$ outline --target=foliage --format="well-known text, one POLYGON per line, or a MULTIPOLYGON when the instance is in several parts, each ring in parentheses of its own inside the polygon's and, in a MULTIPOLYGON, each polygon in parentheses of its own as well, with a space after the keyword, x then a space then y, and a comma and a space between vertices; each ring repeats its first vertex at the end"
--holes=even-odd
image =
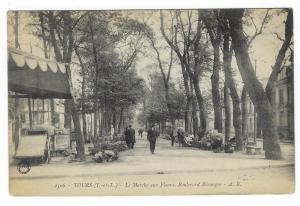
MULTIPOLYGON (((164 87, 161 75, 157 72, 150 74, 151 81, 151 85, 146 95, 145 96, 144 105, 143 111, 139 115, 138 119, 141 124, 147 121, 151 123, 154 122, 170 121, 169 111, 168 111, 166 99, 164 92, 164 87)), ((184 91, 180 88, 176 88, 175 82, 170 82, 169 89, 170 94, 170 98, 169 102, 171 107, 171 114, 174 119, 180 119, 184 118, 185 102, 185 96, 184 91)))

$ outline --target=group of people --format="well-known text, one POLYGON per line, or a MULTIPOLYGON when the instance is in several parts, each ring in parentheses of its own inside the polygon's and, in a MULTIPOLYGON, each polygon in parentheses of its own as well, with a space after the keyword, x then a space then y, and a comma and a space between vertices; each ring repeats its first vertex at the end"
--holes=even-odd
MULTIPOLYGON (((178 129, 177 131, 177 135, 179 147, 182 147, 184 142, 184 134, 183 130, 178 129)), ((170 132, 171 141, 171 145, 173 148, 175 141, 176 137, 175 132, 176 134, 176 130, 174 129, 173 128, 170 132)))
POLYGON ((143 133, 143 129, 139 129, 138 132, 139 136, 142 138, 143 133))
MULTIPOLYGON (((149 141, 150 145, 150 150, 153 155, 155 152, 156 141, 159 134, 158 130, 156 129, 156 125, 154 124, 152 124, 150 129, 147 132, 147 140, 149 141)), ((135 136, 135 131, 132 127, 132 125, 130 125, 125 129, 124 136, 125 134, 125 139, 128 149, 133 149, 136 141, 135 136)), ((177 131, 174 129, 172 129, 170 133, 171 141, 171 146, 173 147, 177 136, 178 140, 179 146, 183 146, 184 140, 184 131, 180 129, 177 130, 177 131)), ((144 130, 140 129, 138 131, 139 136, 142 137, 143 133, 143 131, 144 130)))
MULTIPOLYGON (((149 141, 150 145, 150 150, 153 155, 155 151, 156 140, 159 135, 159 133, 155 127, 155 124, 152 124, 150 129, 147 132, 147 140, 149 141)), ((135 131, 132 127, 132 125, 130 125, 125 129, 124 133, 126 144, 128 148, 129 149, 133 149, 136 141, 135 136, 135 131)), ((140 137, 142 137, 143 133, 143 131, 144 130, 140 129, 138 131, 140 137)))

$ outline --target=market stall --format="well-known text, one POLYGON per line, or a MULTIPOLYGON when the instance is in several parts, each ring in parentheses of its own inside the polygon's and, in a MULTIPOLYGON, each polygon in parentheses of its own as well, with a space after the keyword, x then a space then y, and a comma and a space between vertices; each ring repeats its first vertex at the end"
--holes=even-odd
POLYGON ((13 97, 48 98, 56 98, 67 99, 71 98, 71 95, 68 81, 66 73, 66 69, 64 64, 53 61, 47 59, 43 59, 17 49, 8 48, 8 90, 16 93, 20 96, 11 96, 13 97))
MULTIPOLYGON (((12 48, 8 48, 8 82, 9 98, 33 98, 48 99, 52 98, 61 99, 68 99, 72 98, 71 94, 65 66, 64 64, 38 57, 20 50, 12 48)), ((64 151, 70 149, 70 132, 58 131, 54 134, 54 129, 51 130, 51 136, 48 129, 43 129, 29 128, 26 132, 21 132, 21 128, 18 128, 19 132, 19 138, 15 141, 18 141, 16 151, 15 158, 19 160, 30 159, 50 160, 52 152, 59 151, 64 151)))

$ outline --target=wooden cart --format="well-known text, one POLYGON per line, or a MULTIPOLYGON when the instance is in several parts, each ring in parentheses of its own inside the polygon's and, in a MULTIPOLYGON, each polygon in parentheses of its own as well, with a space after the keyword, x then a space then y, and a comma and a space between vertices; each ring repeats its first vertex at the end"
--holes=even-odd
POLYGON ((50 141, 51 139, 49 133, 47 129, 39 128, 34 128, 28 130, 23 133, 25 134, 21 134, 18 148, 15 155, 15 159, 19 162, 25 161, 30 162, 34 162, 43 163, 47 162, 49 163, 51 159, 50 150, 50 141))

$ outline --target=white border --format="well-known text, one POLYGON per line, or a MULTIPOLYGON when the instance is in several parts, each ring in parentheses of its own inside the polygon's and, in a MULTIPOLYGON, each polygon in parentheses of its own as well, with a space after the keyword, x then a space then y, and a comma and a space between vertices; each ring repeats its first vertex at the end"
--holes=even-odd
MULTIPOLYGON (((0 124, 1 122, 0 137, 0 197, 1 205, 16 205, 31 206, 42 205, 81 205, 128 205, 189 205, 215 205, 222 206, 229 205, 233 206, 262 205, 269 205, 273 206, 282 205, 299 205, 300 199, 298 175, 299 167, 299 161, 296 161, 296 193, 291 195, 263 195, 259 196, 255 195, 243 196, 185 196, 155 197, 151 196, 147 197, 65 197, 48 198, 38 197, 33 198, 23 197, 13 197, 8 194, 8 162, 7 113, 7 61, 6 12, 9 10, 47 10, 51 9, 58 10, 64 9, 73 10, 77 9, 81 10, 94 9, 150 9, 159 8, 163 9, 172 8, 227 8, 229 7, 234 8, 257 7, 265 8, 270 7, 290 7, 294 8, 294 17, 295 57, 295 108, 296 132, 295 139, 298 140, 299 128, 296 124, 300 122, 298 118, 300 101, 297 95, 299 87, 299 73, 298 63, 300 58, 298 50, 299 46, 298 40, 299 28, 299 8, 297 4, 297 0, 270 0, 266 1, 258 0, 218 0, 156 0, 95 0, 51 0, 47 1, 39 0, 1 0, 0 11, 0 24, 2 28, 0 30, 0 52, 1 56, 0 67, 1 67, 0 94, 2 101, 0 101, 0 124)), ((299 152, 297 151, 299 146, 299 141, 296 141, 296 160, 299 160, 299 152)))

